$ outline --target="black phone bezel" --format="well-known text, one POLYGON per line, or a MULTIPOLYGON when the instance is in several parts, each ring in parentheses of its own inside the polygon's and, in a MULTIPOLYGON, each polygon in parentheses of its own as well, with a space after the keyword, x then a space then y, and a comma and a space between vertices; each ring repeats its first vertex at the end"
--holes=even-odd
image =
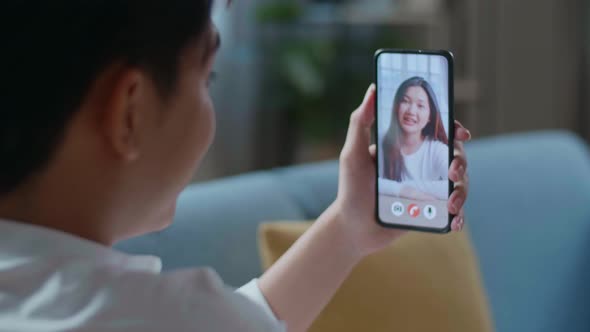
MULTIPOLYGON (((378 124, 378 93, 379 89, 378 72, 378 60, 380 55, 389 53, 402 54, 437 55, 443 56, 447 59, 448 67, 448 71, 449 129, 449 168, 454 158, 454 139, 455 135, 454 116, 454 59, 453 55, 450 51, 442 50, 429 50, 397 49, 389 48, 387 49, 380 49, 375 52, 374 59, 374 75, 376 87, 375 98, 375 124, 378 124)), ((394 224, 385 222, 380 219, 379 212, 379 194, 378 181, 379 175, 378 171, 379 149, 376 149, 375 176, 375 214, 377 223, 384 227, 434 233, 448 233, 451 229, 451 223, 455 215, 449 214, 447 225, 443 228, 416 226, 401 224, 394 224)), ((449 198, 454 189, 454 184, 449 178, 449 198)), ((378 128, 374 129, 374 139, 376 144, 378 144, 378 128)))

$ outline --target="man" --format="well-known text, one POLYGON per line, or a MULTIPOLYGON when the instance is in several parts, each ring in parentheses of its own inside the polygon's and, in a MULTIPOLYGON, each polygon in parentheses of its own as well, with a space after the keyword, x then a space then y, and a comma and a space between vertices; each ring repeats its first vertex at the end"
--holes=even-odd
MULTIPOLYGON (((226 288, 212 270, 199 268, 160 274, 161 264, 157 258, 130 256, 109 248, 116 241, 164 228, 172 221, 177 197, 188 182, 211 144, 215 126, 213 108, 208 91, 209 78, 220 39, 210 20, 211 0, 169 0, 89 1, 58 0, 52 1, 23 1, 3 6, 0 16, 2 36, 2 92, 0 142, 0 331, 243 331, 302 331, 307 329, 358 261, 385 246, 403 233, 378 227, 374 220, 374 147, 369 148, 369 135, 374 116, 374 86, 370 87, 361 106, 352 114, 347 139, 341 155, 339 190, 336 201, 321 215, 311 229, 266 274, 235 292, 226 288)), ((465 160, 460 140, 456 144, 457 155, 450 168, 451 179, 459 184, 448 203, 451 213, 457 214, 452 229, 459 230, 463 227, 462 206, 466 198, 465 160)), ((457 140, 469 139, 469 132, 457 124, 457 140)))

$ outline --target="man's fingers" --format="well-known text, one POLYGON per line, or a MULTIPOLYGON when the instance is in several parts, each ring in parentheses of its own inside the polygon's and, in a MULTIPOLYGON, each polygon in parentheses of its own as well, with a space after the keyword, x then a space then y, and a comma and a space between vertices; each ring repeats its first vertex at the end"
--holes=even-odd
POLYGON ((377 145, 373 144, 369 146, 369 153, 371 156, 374 162, 376 159, 376 146, 377 145))
POLYGON ((468 141, 471 139, 471 135, 470 131, 463 126, 459 121, 455 120, 455 139, 461 141, 468 141))
POLYGON ((449 171, 449 178, 454 182, 462 182, 466 171, 466 163, 462 155, 454 158, 453 162, 451 164, 449 171))
POLYGON ((464 226, 464 210, 463 206, 465 202, 467 195, 468 177, 466 173, 467 165, 463 143, 464 141, 468 141, 472 138, 470 131, 463 126, 459 121, 455 120, 455 133, 454 152, 454 159, 450 166, 449 177, 455 182, 456 186, 449 200, 449 211, 456 215, 452 222, 451 227, 452 231, 461 231, 464 226))
POLYGON ((464 204, 467 196, 466 189, 461 185, 457 185, 459 186, 456 186, 452 193, 450 199, 449 197, 448 206, 449 212, 452 214, 458 214, 463 207, 464 204))
POLYGON ((451 228, 454 231, 458 232, 463 230, 465 221, 464 220, 464 211, 465 210, 461 209, 457 216, 456 215, 452 221, 451 228))
POLYGON ((466 129, 462 128, 458 128, 457 130, 456 128, 455 138, 456 140, 463 141, 469 141, 471 138, 471 136, 470 132, 466 129))

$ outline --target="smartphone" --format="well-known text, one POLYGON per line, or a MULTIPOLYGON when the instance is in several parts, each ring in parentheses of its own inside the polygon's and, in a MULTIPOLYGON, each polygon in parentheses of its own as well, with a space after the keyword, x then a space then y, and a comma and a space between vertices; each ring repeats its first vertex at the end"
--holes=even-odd
POLYGON ((453 55, 447 51, 380 49, 375 54, 376 86, 376 120, 375 143, 377 147, 376 164, 377 181, 376 186, 376 209, 377 221, 382 226, 429 232, 444 233, 449 232, 453 215, 448 214, 447 203, 454 186, 449 179, 448 172, 453 156, 454 126, 453 103, 453 55))

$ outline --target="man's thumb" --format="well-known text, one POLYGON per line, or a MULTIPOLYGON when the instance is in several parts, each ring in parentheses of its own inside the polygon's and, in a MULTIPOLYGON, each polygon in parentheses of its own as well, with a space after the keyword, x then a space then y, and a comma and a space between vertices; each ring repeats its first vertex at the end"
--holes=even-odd
POLYGON ((375 97, 376 87, 373 82, 369 87, 366 93, 362 103, 358 109, 362 115, 363 121, 365 125, 371 126, 374 118, 375 106, 375 97))
POLYGON ((362 103, 351 115, 345 146, 343 152, 355 154, 353 153, 357 149, 363 153, 367 152, 367 148, 370 142, 370 130, 374 120, 375 94, 375 85, 371 84, 366 93, 362 103))

